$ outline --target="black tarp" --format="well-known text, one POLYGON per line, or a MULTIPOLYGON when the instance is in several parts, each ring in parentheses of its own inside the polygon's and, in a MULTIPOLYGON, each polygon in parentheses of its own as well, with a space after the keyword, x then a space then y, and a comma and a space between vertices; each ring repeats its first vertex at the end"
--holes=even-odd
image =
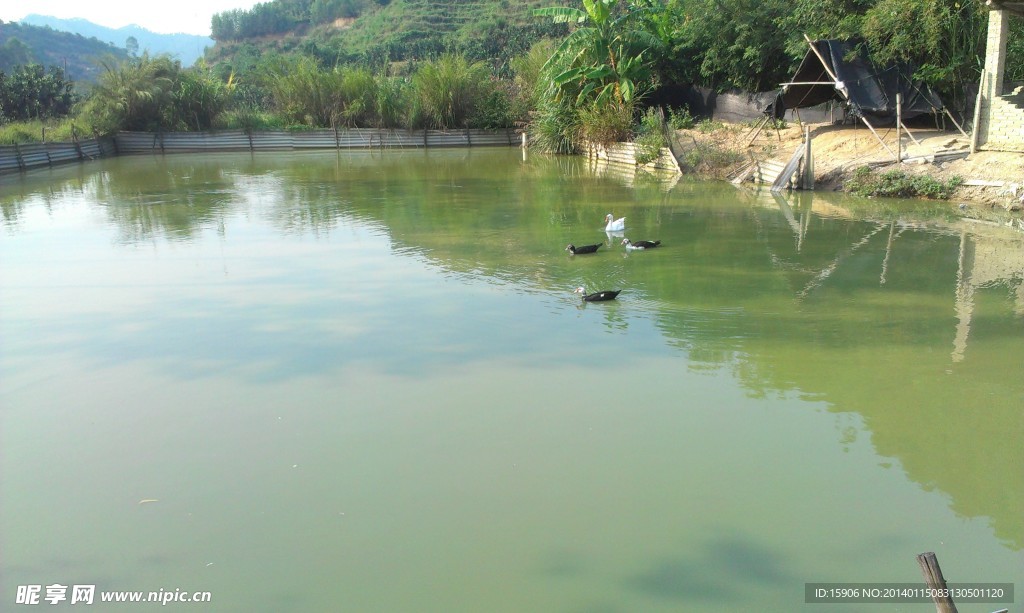
POLYGON ((809 49, 791 80, 792 84, 784 87, 781 99, 785 109, 813 107, 830 100, 848 101, 851 114, 870 117, 873 123, 893 123, 896 115, 896 93, 901 95, 901 112, 904 120, 920 115, 944 110, 942 101, 924 82, 913 79, 914 66, 894 63, 887 66, 874 66, 863 57, 854 41, 820 40, 811 43, 828 64, 827 68, 814 50, 809 49), (835 82, 829 73, 830 69, 836 78, 835 82))

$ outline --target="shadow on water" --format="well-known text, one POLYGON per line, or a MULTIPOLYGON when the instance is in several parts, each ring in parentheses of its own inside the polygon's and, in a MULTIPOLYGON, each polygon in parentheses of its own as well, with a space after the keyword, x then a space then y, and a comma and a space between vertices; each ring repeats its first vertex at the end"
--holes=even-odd
POLYGON ((802 578, 785 569, 785 556, 751 539, 720 536, 709 540, 690 555, 663 559, 656 562, 645 572, 627 580, 627 586, 660 598, 687 601, 691 600, 716 602, 726 607, 729 602, 747 600, 746 593, 741 599, 739 592, 766 590, 772 587, 781 588, 799 583, 802 578))

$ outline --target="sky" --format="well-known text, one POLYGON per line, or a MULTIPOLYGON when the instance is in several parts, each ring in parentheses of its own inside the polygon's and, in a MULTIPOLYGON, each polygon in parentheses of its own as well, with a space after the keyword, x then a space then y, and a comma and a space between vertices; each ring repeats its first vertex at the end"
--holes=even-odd
POLYGON ((248 9, 262 0, 174 0, 170 2, 155 2, 148 0, 42 0, 1 0, 0 5, 0 21, 15 22, 30 14, 36 14, 61 18, 82 18, 99 25, 116 28, 134 24, 157 33, 184 33, 209 36, 212 14, 234 9, 248 9))

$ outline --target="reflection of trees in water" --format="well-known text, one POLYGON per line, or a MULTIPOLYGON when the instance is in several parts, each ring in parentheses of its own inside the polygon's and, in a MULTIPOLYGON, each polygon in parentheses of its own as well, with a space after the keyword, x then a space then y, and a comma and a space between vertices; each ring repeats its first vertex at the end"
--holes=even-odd
MULTIPOLYGON (((900 217, 876 201, 869 215, 850 208, 857 200, 804 195, 784 202, 724 185, 681 181, 667 194, 657 182, 633 181, 629 188, 612 178, 596 178, 584 159, 529 155, 525 162, 504 152, 457 150, 291 155, 284 164, 277 155, 126 158, 109 161, 110 169, 31 192, 30 197, 61 202, 68 190, 99 202, 125 242, 188 240, 206 228, 223 228, 231 215, 250 214, 286 234, 324 236, 347 224, 387 236, 395 252, 413 253, 445 271, 559 296, 577 286, 625 285, 621 303, 600 313, 608 329, 624 329, 639 317, 651 319, 664 341, 686 353, 686 368, 730 371, 753 396, 794 392, 826 402, 838 414, 859 414, 858 426, 837 422, 836 441, 846 446, 865 439, 923 487, 949 493, 953 510, 967 517, 990 516, 994 532, 1016 550, 1024 546, 1024 529, 1017 518, 1024 499, 1020 483, 1006 483, 1007 476, 1023 474, 1019 365, 1012 358, 1022 341, 1020 314, 1024 309, 1024 249, 1018 234, 987 234, 952 226, 928 203, 900 217), (610 249, 598 259, 568 258, 563 250, 567 238, 582 236, 602 240, 601 221, 608 208, 628 217, 627 237, 666 239, 664 252, 624 256, 610 249), (666 236, 631 236, 642 221, 666 236), (856 427, 864 427, 870 437, 858 437, 856 427)), ((25 199, 15 194, 0 201, 7 224, 23 215, 25 199)))
MULTIPOLYGON (((958 226, 931 220, 896 221, 878 224, 886 231, 871 234, 857 218, 840 223, 847 230, 832 237, 834 259, 812 245, 822 219, 814 218, 806 232, 809 207, 790 226, 791 236, 763 223, 758 236, 777 269, 787 277, 789 289, 803 299, 792 307, 800 315, 778 335, 762 330, 751 338, 744 359, 757 363, 754 369, 742 369, 744 382, 799 390, 825 399, 834 411, 860 414, 878 454, 898 459, 906 475, 927 489, 938 488, 952 496, 951 508, 967 517, 989 516, 994 530, 1012 549, 1024 548, 1024 529, 1015 510, 1024 507, 1024 491, 1012 476, 1024 474, 1024 456, 1018 449, 1023 432, 1019 368, 1010 357, 1019 351, 1022 339, 1019 315, 1024 305, 1024 236, 1006 229, 958 226), (975 305, 974 296, 983 291, 987 299, 975 305)), ((849 426, 837 427, 840 440, 849 440, 849 426)))
POLYGON ((148 241, 161 236, 171 240, 186 240, 194 237, 204 228, 223 228, 224 219, 238 202, 233 178, 222 166, 211 159, 195 159, 190 156, 166 156, 154 158, 122 158, 112 161, 110 170, 92 175, 83 184, 84 195, 101 206, 107 217, 120 232, 120 242, 131 243, 148 241))

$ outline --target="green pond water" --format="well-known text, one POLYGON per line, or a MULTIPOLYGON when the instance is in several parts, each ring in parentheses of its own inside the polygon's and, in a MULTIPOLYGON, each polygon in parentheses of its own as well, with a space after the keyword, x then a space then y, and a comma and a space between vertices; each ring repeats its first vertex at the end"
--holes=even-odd
MULTIPOLYGON (((805 583, 921 582, 916 554, 936 551, 947 581, 1024 585, 1024 239, 1011 229, 950 219, 945 204, 862 200, 824 194, 776 197, 723 184, 626 176, 571 158, 548 157, 511 148, 342 153, 189 155, 109 159, 0 179, 0 610, 79 610, 80 604, 18 606, 25 586, 94 585, 99 591, 209 591, 207 604, 170 603, 166 609, 227 612, 353 612, 934 611, 933 604, 805 604, 805 583), (626 237, 663 241, 659 249, 628 253, 602 230, 605 213, 627 217, 626 237), (583 304, 573 288, 623 290, 615 302, 583 304), (595 256, 569 256, 569 244, 605 243, 595 256)), ((960 611, 1017 610, 1024 595, 1014 603, 962 603, 960 611)), ((145 611, 161 606, 93 603, 90 611, 145 611)))

